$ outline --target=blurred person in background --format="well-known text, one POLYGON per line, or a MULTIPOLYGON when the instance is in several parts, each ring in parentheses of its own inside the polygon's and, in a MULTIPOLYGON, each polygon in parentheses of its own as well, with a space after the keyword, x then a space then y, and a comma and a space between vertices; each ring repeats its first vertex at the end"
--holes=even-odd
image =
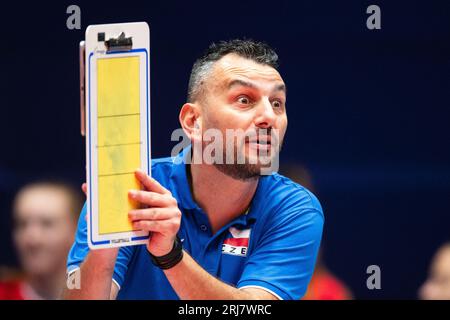
POLYGON ((55 299, 59 298, 66 281, 66 257, 74 239, 78 215, 82 206, 82 198, 79 191, 64 182, 47 180, 28 184, 19 190, 13 204, 13 240, 21 267, 20 274, 16 272, 11 272, 4 268, 0 275, 0 300, 10 299, 15 300, 55 299))
MULTIPOLYGON (((324 263, 323 258, 323 249, 321 248, 318 255, 314 272, 305 295, 302 299, 305 300, 348 300, 353 299, 352 293, 346 285, 332 273, 328 269, 324 263)), ((280 173, 290 178, 294 181, 316 194, 316 192, 311 175, 305 167, 297 164, 290 163, 280 167, 280 173)))
POLYGON ((419 298, 423 300, 450 300, 450 242, 447 242, 438 249, 433 258, 430 268, 428 277, 424 284, 421 287, 419 291, 419 298))
POLYGON ((344 283, 332 273, 329 271, 323 262, 322 257, 322 249, 319 253, 314 273, 310 282, 306 293, 302 300, 352 300, 353 298, 352 293, 344 283))

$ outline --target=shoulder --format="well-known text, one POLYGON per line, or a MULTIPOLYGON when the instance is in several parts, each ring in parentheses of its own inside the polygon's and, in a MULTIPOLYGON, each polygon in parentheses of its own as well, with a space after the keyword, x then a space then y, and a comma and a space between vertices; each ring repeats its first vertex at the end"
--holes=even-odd
POLYGON ((312 210, 316 211, 323 216, 323 211, 319 200, 310 190, 286 177, 278 173, 265 177, 266 180, 264 184, 265 189, 269 189, 271 191, 266 193, 271 200, 276 200, 279 202, 280 206, 284 208, 289 207, 306 210, 312 210))
POLYGON ((162 158, 158 158, 152 159, 151 164, 151 175, 161 183, 164 184, 167 182, 170 177, 174 164, 174 158, 172 157, 166 157, 162 158))
POLYGON ((264 207, 271 208, 271 213, 279 218, 280 216, 293 215, 297 216, 308 213, 310 214, 317 215, 324 219, 323 209, 319 200, 312 192, 303 186, 282 175, 274 172, 272 175, 261 177, 261 190, 258 190, 260 201, 264 203, 264 207))
MULTIPOLYGON (((291 250, 291 252, 296 254, 300 251, 314 249, 319 245, 323 230, 324 222, 324 215, 320 202, 313 193, 303 186, 280 174, 271 174, 273 175, 261 177, 253 207, 249 212, 256 218, 252 233, 255 237, 256 241, 252 241, 256 246, 260 245, 264 247, 266 245, 277 248, 284 252, 291 250)), ((314 251, 308 251, 310 254, 314 251)))
POLYGON ((162 158, 156 158, 152 159, 151 163, 152 169, 156 169, 160 170, 170 168, 173 166, 175 157, 164 157, 162 158))

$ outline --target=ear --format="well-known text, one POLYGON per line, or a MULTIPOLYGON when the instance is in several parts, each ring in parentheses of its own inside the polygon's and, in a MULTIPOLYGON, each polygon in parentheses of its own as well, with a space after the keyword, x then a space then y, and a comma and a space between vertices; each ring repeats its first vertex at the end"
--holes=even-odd
POLYGON ((179 116, 179 120, 182 128, 191 141, 200 141, 201 139, 202 126, 201 119, 201 108, 195 103, 185 103, 182 107, 179 116))

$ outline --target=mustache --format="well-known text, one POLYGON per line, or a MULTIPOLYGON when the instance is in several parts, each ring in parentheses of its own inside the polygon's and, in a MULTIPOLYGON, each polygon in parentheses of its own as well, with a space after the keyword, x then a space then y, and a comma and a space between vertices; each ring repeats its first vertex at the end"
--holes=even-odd
POLYGON ((242 129, 229 129, 221 130, 213 127, 207 129, 202 132, 202 144, 207 145, 214 143, 221 143, 224 145, 235 144, 235 146, 240 148, 247 143, 259 143, 271 145, 275 150, 280 149, 280 145, 282 142, 282 136, 279 129, 271 127, 264 128, 258 127, 254 127, 245 131, 242 129))
POLYGON ((280 137, 279 130, 272 128, 274 127, 269 127, 267 128, 256 128, 249 130, 245 133, 245 137, 244 142, 255 142, 259 143, 260 142, 264 142, 268 144, 272 144, 276 146, 279 145, 280 141, 280 137))

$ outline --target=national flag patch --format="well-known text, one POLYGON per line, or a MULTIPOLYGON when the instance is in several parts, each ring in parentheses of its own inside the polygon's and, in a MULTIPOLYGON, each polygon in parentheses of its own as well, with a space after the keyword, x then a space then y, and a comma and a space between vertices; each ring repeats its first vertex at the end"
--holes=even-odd
POLYGON ((229 227, 229 231, 232 237, 225 239, 222 246, 222 253, 225 254, 241 256, 246 256, 247 254, 250 236, 251 229, 240 230, 234 227, 229 227))

